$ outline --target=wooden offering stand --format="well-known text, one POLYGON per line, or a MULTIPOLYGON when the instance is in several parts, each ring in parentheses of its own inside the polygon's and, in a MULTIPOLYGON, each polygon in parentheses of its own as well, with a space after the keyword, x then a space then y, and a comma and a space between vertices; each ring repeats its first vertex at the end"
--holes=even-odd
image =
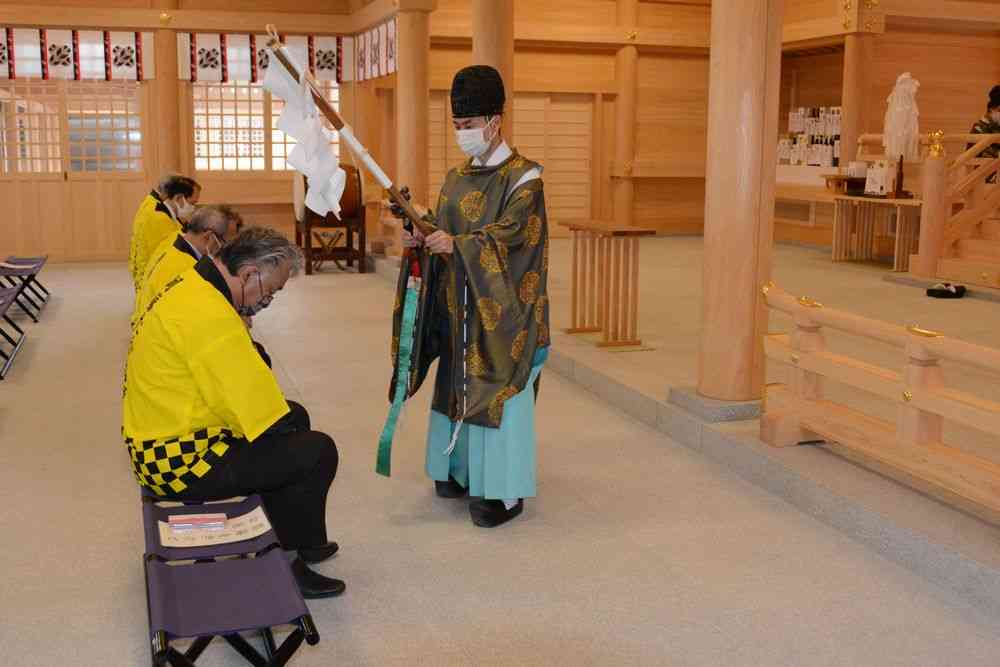
POLYGON ((641 346, 637 331, 638 315, 638 303, 639 237, 655 235, 655 230, 595 220, 560 222, 572 232, 572 260, 571 327, 565 331, 570 334, 604 332, 599 347, 641 346))

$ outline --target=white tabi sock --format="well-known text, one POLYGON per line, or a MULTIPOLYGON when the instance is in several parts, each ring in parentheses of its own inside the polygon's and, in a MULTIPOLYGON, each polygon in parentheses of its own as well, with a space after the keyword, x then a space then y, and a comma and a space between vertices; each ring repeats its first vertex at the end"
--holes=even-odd
POLYGON ((505 507, 508 511, 515 507, 518 503, 520 499, 507 500, 509 499, 504 499, 503 502, 505 507))

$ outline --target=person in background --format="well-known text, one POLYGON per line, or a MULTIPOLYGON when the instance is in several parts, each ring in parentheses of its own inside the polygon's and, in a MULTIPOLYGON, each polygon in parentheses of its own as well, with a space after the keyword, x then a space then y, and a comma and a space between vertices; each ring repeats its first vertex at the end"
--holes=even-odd
POLYGON ((134 217, 129 259, 129 267, 136 293, 140 292, 141 286, 150 258, 160 244, 167 238, 182 231, 183 227, 193 214, 200 196, 201 188, 197 182, 186 176, 171 174, 162 179, 157 189, 146 196, 141 203, 134 217))
POLYGON ((161 499, 209 501, 259 493, 304 598, 339 596, 345 589, 344 582, 323 576, 307 566, 333 557, 339 546, 327 540, 326 509, 328 491, 336 475, 339 458, 334 440, 324 433, 312 430, 309 415, 301 405, 287 401, 276 379, 255 350, 241 316, 251 316, 266 306, 302 266, 302 253, 279 232, 261 227, 248 227, 213 256, 205 254, 193 267, 171 279, 153 297, 136 320, 127 357, 123 396, 122 433, 137 482, 161 499))
MULTIPOLYGON (((996 134, 1000 135, 1000 85, 993 87, 990 92, 985 115, 975 123, 971 130, 971 134, 996 134)), ((1000 157, 1000 143, 994 143, 981 152, 978 157, 983 158, 995 158, 1000 157)), ((969 144, 970 149, 974 144, 969 144)))

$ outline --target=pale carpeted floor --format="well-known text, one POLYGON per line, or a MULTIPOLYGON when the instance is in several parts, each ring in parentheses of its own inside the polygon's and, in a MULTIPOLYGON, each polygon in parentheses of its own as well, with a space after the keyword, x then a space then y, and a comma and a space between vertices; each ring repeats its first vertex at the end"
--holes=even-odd
MULTIPOLYGON (((421 470, 427 391, 410 405, 396 445, 392 480, 374 475, 375 443, 385 414, 388 367, 388 315, 393 301, 388 283, 375 276, 331 273, 294 280, 259 319, 255 334, 266 343, 289 396, 307 405, 316 427, 329 432, 339 444, 343 462, 328 506, 328 523, 342 553, 320 570, 348 581, 344 597, 309 604, 323 638, 319 646, 301 648, 294 665, 772 665, 980 665, 994 663, 1000 652, 999 620, 983 617, 946 593, 705 459, 613 410, 551 373, 544 375, 540 403, 539 496, 519 520, 492 532, 471 526, 465 502, 437 499, 421 470)), ((0 383, 0 663, 23 666, 148 664, 139 501, 119 434, 121 377, 132 291, 123 265, 69 265, 48 267, 43 278, 56 295, 38 325, 28 325, 29 341, 8 379, 0 383)), ((198 664, 243 665, 227 646, 215 643, 198 664)), ((670 282, 660 290, 666 302, 691 286, 670 282)))

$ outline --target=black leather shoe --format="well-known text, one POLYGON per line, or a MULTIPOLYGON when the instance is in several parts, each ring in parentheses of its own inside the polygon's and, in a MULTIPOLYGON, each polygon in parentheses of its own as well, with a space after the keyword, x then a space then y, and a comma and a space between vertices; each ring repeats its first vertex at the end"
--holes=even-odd
POLYGON ((454 478, 449 477, 448 481, 444 482, 439 481, 435 481, 435 487, 437 496, 444 498, 461 498, 467 496, 467 489, 461 486, 454 478))
POLYGON ((478 527, 492 528, 504 524, 522 513, 524 504, 523 499, 519 499, 517 505, 508 510, 502 500, 478 500, 470 504, 470 513, 473 523, 478 527))
POLYGON ((346 589, 345 583, 340 580, 326 577, 310 569, 301 558, 296 558, 291 564, 292 571, 303 598, 308 599, 317 599, 333 597, 341 595, 346 589))
POLYGON ((302 549, 297 550, 299 556, 306 564, 316 564, 324 561, 335 555, 339 549, 339 545, 335 542, 328 542, 325 546, 302 549))

